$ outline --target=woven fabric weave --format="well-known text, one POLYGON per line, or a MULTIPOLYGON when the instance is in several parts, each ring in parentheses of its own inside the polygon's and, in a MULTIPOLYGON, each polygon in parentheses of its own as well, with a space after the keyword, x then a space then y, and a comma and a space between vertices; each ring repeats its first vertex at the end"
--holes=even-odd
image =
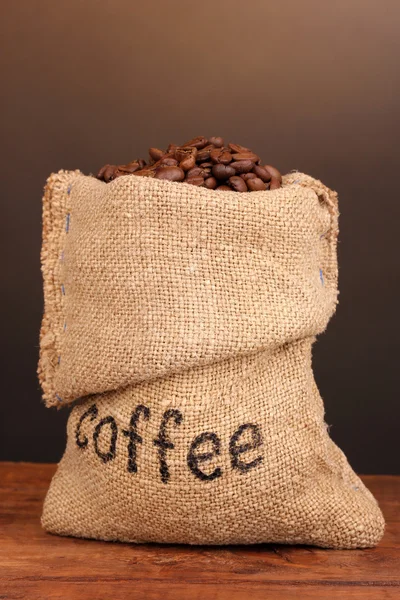
POLYGON ((42 521, 45 528, 53 533, 110 540, 221 544, 265 542, 306 543, 335 548, 369 547, 379 542, 385 524, 377 504, 328 435, 324 421, 323 404, 313 378, 310 355, 315 336, 324 330, 337 304, 337 257, 338 211, 336 194, 318 181, 299 172, 285 176, 281 190, 251 193, 217 192, 183 184, 127 175, 107 184, 77 172, 60 172, 49 177, 44 197, 42 264, 44 280, 45 312, 42 325, 39 376, 47 406, 62 406, 76 402, 69 419, 67 448, 47 495, 42 521))

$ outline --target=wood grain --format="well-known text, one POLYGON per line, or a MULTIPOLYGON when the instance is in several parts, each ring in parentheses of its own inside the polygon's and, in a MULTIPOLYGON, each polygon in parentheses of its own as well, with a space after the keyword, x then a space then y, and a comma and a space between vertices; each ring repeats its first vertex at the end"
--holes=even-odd
POLYGON ((358 600, 400 599, 400 477, 382 476, 367 476, 363 479, 379 501, 387 521, 387 528, 384 538, 378 548, 363 550, 334 551, 302 546, 296 547, 273 545, 214 547, 193 547, 149 544, 135 545, 90 541, 49 535, 42 530, 39 522, 43 499, 56 465, 16 463, 0 463, 0 599, 45 599, 116 600, 130 598, 151 600, 210 599, 216 600, 263 599, 311 599, 336 598, 358 600))

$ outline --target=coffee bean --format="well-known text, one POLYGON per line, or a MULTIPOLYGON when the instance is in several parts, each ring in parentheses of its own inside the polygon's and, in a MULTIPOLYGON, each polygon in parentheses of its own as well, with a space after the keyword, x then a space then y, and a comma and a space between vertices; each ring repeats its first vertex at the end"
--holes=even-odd
POLYGON ((130 173, 128 173, 118 168, 116 170, 115 168, 113 175, 113 179, 115 179, 119 177, 124 176, 130 175, 130 173))
POLYGON ((252 170, 255 165, 253 164, 255 163, 250 160, 242 160, 238 161, 235 161, 229 164, 235 169, 235 173, 239 174, 246 173, 252 170))
POLYGON ((251 152, 251 150, 250 149, 245 147, 238 144, 229 143, 228 146, 229 149, 233 154, 238 153, 242 153, 251 152))
POLYGON ((188 157, 192 157, 193 156, 195 158, 197 154, 197 148, 185 147, 177 147, 175 151, 174 158, 180 162, 183 160, 188 157))
POLYGON ((128 165, 123 165, 123 167, 120 166, 119 169, 121 169, 121 168, 128 173, 133 173, 141 168, 138 162, 139 161, 131 161, 133 162, 126 164, 128 165))
POLYGON ((186 183, 197 186, 202 186, 204 183, 204 178, 200 176, 192 176, 185 179, 185 183, 186 183))
POLYGON ((246 183, 240 176, 233 176, 228 179, 229 183, 233 189, 234 190, 238 192, 247 192, 248 190, 246 183))
POLYGON ((215 149, 210 152, 210 157, 212 162, 218 164, 229 164, 232 160, 232 154, 228 151, 221 149, 215 149))
POLYGON ((248 173, 242 174, 240 175, 243 180, 246 181, 250 179, 255 179, 257 177, 255 173, 250 172, 248 173))
POLYGON ((196 159, 194 154, 191 154, 186 157, 180 161, 179 166, 179 167, 185 171, 187 171, 193 168, 196 164, 196 159))
POLYGON ((158 168, 155 175, 156 179, 162 179, 172 181, 182 181, 184 178, 184 171, 180 168, 176 166, 163 166, 158 168))
POLYGON ((246 160, 251 160, 252 162, 256 163, 260 160, 259 156, 254 153, 250 152, 244 152, 242 153, 237 153, 233 154, 233 158, 235 161, 246 160))
POLYGON ((258 165, 255 165, 253 169, 253 173, 255 173, 257 177, 261 179, 262 181, 266 182, 270 181, 271 177, 270 173, 264 168, 258 165))
POLYGON ((165 154, 165 152, 164 151, 157 148, 149 148, 149 154, 151 158, 155 161, 157 161, 161 159, 165 154))
POLYGON ((269 189, 272 190, 279 189, 281 186, 281 181, 276 177, 272 176, 271 178, 270 185, 269 189))
POLYGON ((266 190, 267 188, 266 184, 259 178, 255 177, 257 178, 248 179, 246 182, 247 186, 250 191, 259 191, 266 190))
POLYGON ((155 177, 156 173, 156 170, 150 169, 143 169, 136 171, 131 175, 136 176, 155 177))
POLYGON ((176 166, 178 165, 178 161, 175 159, 171 157, 165 157, 167 158, 163 158, 160 160, 160 164, 168 166, 176 166))
POLYGON ((147 164, 145 160, 144 159, 140 159, 139 158, 138 163, 140 167, 140 169, 143 169, 147 164))
POLYGON ((198 150, 197 157, 197 161, 201 162, 208 161, 210 158, 210 152, 215 149, 213 145, 207 145, 207 146, 200 150, 198 150))
POLYGON ((199 164, 200 167, 205 168, 210 168, 214 165, 213 164, 212 162, 203 162, 199 164))
POLYGON ((201 175, 204 171, 201 166, 196 166, 187 171, 186 176, 188 177, 201 175))
POLYGON ((209 140, 210 144, 211 144, 216 148, 220 148, 224 146, 224 141, 222 137, 210 137, 209 140))
POLYGON ((179 147, 175 144, 169 144, 168 148, 167 149, 167 153, 169 153, 174 154, 176 149, 179 147))
POLYGON ((198 149, 201 149, 208 145, 209 141, 203 136, 198 136, 196 137, 182 145, 184 147, 191 146, 189 147, 194 147, 198 149))
POLYGON ((117 169, 118 168, 114 165, 107 165, 105 170, 103 174, 103 177, 105 182, 109 182, 113 180, 115 178, 114 174, 117 169))
POLYGON ((221 185, 216 188, 216 191, 232 191, 232 190, 229 186, 225 185, 221 185))
POLYGON ((212 163, 215 164, 219 163, 219 158, 222 153, 222 149, 218 148, 211 149, 209 157, 212 163))
POLYGON ((235 175, 235 170, 229 165, 221 164, 217 164, 212 167, 212 173, 214 177, 218 180, 225 180, 234 175, 235 175))
POLYGON ((213 177, 209 177, 205 179, 204 183, 206 188, 211 189, 215 189, 217 186, 217 180, 213 177))
POLYGON ((106 171, 106 170, 111 166, 107 164, 100 169, 96 176, 96 178, 100 180, 104 180, 104 175, 106 171))
POLYGON ((270 165, 264 165, 264 169, 270 173, 271 177, 275 177, 277 179, 281 182, 282 182, 282 177, 280 172, 274 167, 270 165))

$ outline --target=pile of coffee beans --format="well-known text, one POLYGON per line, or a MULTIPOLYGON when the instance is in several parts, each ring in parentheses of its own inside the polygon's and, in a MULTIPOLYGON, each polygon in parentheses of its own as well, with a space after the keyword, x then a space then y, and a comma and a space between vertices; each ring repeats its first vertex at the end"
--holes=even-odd
POLYGON ((214 190, 245 192, 277 189, 281 187, 282 179, 280 172, 274 167, 270 165, 261 165, 261 160, 259 156, 248 148, 234 143, 225 144, 223 138, 199 136, 179 146, 171 143, 165 151, 154 147, 149 149, 150 158, 147 163, 144 159, 138 159, 124 165, 106 165, 100 169, 97 178, 107 183, 119 177, 128 175, 152 177, 172 181, 181 182, 214 190))

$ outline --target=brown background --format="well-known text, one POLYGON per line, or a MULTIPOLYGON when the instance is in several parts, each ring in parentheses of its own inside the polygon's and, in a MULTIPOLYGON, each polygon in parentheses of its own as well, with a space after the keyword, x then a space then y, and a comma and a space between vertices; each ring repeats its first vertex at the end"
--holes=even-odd
POLYGON ((41 193, 47 174, 61 168, 95 172, 104 162, 125 162, 145 153, 149 145, 165 146, 170 141, 181 142, 197 134, 219 135, 249 146, 283 171, 297 168, 321 179, 339 192, 341 205, 340 268, 340 303, 336 316, 314 350, 315 375, 326 405, 331 433, 359 472, 399 473, 398 425, 399 421, 399 192, 399 47, 400 3, 396 0, 341 0, 331 3, 314 0, 247 1, 156 2, 109 1, 3 0, 0 37, 2 92, 1 130, 2 264, 2 391, 0 433, 0 459, 58 461, 64 448, 67 411, 46 410, 41 404, 36 371, 42 298, 39 256, 41 237, 41 193))

